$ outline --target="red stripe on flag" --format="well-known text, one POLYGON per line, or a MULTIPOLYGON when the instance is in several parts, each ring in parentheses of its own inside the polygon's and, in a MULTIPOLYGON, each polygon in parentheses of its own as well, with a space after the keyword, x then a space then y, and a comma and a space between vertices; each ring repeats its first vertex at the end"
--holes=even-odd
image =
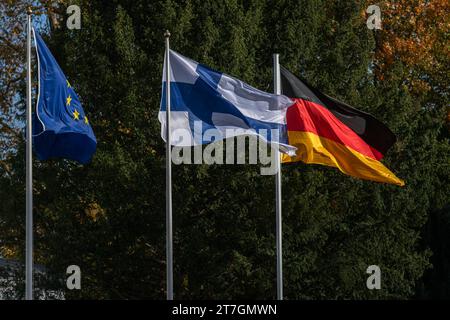
POLYGON ((320 105, 310 101, 299 99, 292 99, 296 102, 292 106, 288 108, 286 116, 287 122, 287 127, 288 131, 297 131, 310 132, 331 140, 335 142, 340 143, 353 149, 364 155, 379 161, 384 155, 369 145, 352 130, 335 117, 328 109, 320 105))

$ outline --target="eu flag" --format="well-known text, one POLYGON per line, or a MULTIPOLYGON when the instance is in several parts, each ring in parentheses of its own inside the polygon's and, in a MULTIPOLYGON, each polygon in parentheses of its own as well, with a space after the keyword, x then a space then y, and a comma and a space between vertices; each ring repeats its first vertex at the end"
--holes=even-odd
POLYGON ((33 116, 33 146, 38 159, 43 160, 54 158, 64 158, 74 160, 83 164, 90 161, 96 149, 97 142, 87 116, 84 111, 77 95, 48 48, 38 33, 33 30, 35 37, 36 46, 38 55, 38 71, 39 85, 37 102, 35 112, 33 116))

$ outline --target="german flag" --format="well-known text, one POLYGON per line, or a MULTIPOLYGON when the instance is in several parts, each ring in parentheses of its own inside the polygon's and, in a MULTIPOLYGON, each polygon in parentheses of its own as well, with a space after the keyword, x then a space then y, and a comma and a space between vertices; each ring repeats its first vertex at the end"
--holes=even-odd
POLYGON ((396 137, 385 125, 371 115, 355 109, 348 105, 326 95, 296 77, 285 68, 281 67, 281 83, 282 93, 296 102, 288 108, 286 116, 289 144, 298 148, 295 157, 283 154, 281 162, 289 162, 302 161, 309 164, 321 164, 335 167, 344 173, 358 178, 404 186, 404 182, 398 178, 388 169, 380 161, 389 148, 395 143, 396 137))

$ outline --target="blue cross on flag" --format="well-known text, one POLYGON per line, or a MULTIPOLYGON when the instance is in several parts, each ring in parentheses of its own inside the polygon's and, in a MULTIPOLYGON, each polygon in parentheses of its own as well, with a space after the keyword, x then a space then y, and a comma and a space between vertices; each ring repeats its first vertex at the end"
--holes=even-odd
MULTIPOLYGON (((264 92, 249 85, 240 80, 196 62, 170 49, 169 55, 170 65, 171 121, 171 140, 169 144, 182 147, 199 145, 212 142, 207 132, 211 130, 216 132, 215 140, 220 140, 239 135, 256 135, 261 139, 277 147, 281 152, 295 155, 296 148, 287 144, 286 109, 294 103, 289 97, 264 92)), ((165 141, 166 131, 166 89, 167 83, 165 75, 168 61, 164 61, 164 67, 162 95, 159 116, 159 120, 161 124, 161 136, 165 141)))

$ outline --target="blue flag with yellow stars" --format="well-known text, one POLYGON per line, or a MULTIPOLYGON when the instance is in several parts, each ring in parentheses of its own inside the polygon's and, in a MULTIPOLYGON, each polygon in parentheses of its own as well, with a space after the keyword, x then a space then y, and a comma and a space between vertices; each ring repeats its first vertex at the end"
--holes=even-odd
POLYGON ((89 122, 88 118, 84 111, 77 95, 39 34, 33 30, 38 56, 38 74, 39 82, 38 95, 36 107, 33 117, 33 144, 35 152, 39 160, 44 160, 52 158, 62 158, 74 160, 83 164, 90 161, 96 149, 97 141, 89 122))

